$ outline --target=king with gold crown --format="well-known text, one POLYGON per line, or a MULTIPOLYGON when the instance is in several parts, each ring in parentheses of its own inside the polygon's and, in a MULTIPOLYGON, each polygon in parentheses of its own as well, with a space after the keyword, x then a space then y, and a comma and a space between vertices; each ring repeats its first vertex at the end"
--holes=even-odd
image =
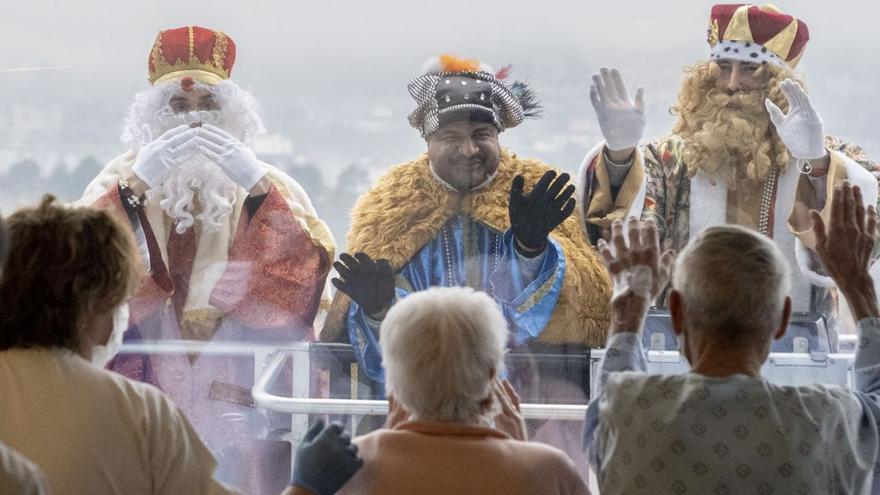
POLYGON ((820 211, 826 222, 833 188, 844 180, 860 187, 867 204, 877 204, 877 182, 871 174, 876 167, 859 148, 824 133, 824 122, 804 88, 801 75, 795 71, 811 36, 806 23, 770 5, 723 4, 712 7, 708 30, 708 59, 687 68, 673 111, 677 118, 671 135, 639 145, 645 125, 645 103, 641 87, 631 99, 621 75, 616 69, 603 69, 594 76, 590 95, 605 140, 586 154, 578 175, 582 222, 593 243, 606 236, 612 221, 627 216, 651 218, 656 221, 665 247, 680 251, 691 237, 708 227, 729 222, 751 228, 775 239, 792 265, 792 298, 794 311, 821 312, 833 322, 837 313, 831 282, 812 251, 815 240, 808 211, 820 211))
MULTIPOLYGON (((256 99, 230 79, 237 48, 228 34, 196 25, 160 31, 148 56, 149 87, 136 95, 129 109, 122 137, 126 152, 108 164, 89 185, 78 204, 112 209, 127 220, 140 246, 148 276, 130 300, 130 325, 125 341, 183 340, 209 343, 221 341, 282 343, 313 338, 315 319, 330 305, 326 283, 335 246, 327 226, 319 219, 305 191, 288 174, 258 159, 251 147, 254 137, 264 131, 256 99)), ((255 440, 248 426, 260 423, 250 393, 254 378, 253 359, 187 354, 181 355, 122 355, 110 367, 124 375, 156 384, 181 408, 219 460, 222 479, 225 461, 232 465, 227 478, 247 493, 274 491, 266 485, 275 465, 281 482, 286 482, 286 443, 255 440)))

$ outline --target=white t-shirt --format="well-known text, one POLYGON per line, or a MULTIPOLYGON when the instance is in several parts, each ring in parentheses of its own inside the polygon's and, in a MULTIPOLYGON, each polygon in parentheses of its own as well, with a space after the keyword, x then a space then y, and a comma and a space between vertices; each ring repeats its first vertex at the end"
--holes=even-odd
POLYGON ((107 494, 209 494, 230 492, 212 478, 216 462, 182 413, 156 388, 96 367, 68 349, 38 349, 15 349, 0 352, 0 440, 21 453, 43 470, 55 495, 72 494, 102 495, 107 494))

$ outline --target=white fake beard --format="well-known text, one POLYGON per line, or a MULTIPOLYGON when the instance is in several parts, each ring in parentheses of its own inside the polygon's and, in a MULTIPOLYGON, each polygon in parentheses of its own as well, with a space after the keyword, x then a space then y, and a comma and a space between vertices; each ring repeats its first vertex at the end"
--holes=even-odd
POLYGON ((127 302, 116 309, 113 316, 113 329, 105 345, 92 346, 90 362, 95 366, 102 369, 115 357, 122 345, 124 333, 128 329, 129 319, 129 307, 127 302))
POLYGON ((236 197, 236 185, 220 168, 201 153, 196 152, 182 164, 172 171, 168 178, 156 190, 148 191, 148 199, 158 202, 163 211, 174 220, 176 233, 182 234, 194 225, 196 219, 205 230, 219 229, 223 225, 222 221, 232 213, 236 197), (196 199, 201 209, 197 212, 193 211, 196 199))

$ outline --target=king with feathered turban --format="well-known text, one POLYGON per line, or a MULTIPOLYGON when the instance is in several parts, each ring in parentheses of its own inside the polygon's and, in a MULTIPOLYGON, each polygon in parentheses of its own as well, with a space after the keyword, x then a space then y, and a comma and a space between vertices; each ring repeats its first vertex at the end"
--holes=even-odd
POLYGON ((476 61, 444 56, 430 60, 422 74, 411 81, 407 87, 417 106, 408 119, 427 142, 427 152, 413 161, 392 167, 355 205, 346 254, 334 265, 340 276, 332 281, 338 289, 321 340, 350 340, 361 368, 374 380, 384 381, 377 331, 386 311, 397 301, 414 292, 434 286, 467 286, 490 294, 502 308, 511 329, 511 346, 537 341, 554 344, 601 345, 608 322, 609 279, 595 252, 586 242, 575 217, 571 216, 575 203, 569 177, 538 161, 520 158, 500 147, 498 135, 539 111, 534 95, 526 84, 506 82, 509 68, 497 73, 476 61))

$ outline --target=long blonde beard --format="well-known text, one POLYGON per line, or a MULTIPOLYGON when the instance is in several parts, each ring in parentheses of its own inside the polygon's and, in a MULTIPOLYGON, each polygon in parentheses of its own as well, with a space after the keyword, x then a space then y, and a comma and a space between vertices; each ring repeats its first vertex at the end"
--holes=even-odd
POLYGON ((679 117, 672 131, 683 140, 682 156, 690 177, 702 170, 711 177, 725 182, 729 189, 736 189, 738 183, 752 185, 763 183, 772 172, 783 172, 789 163, 789 154, 772 125, 764 104, 767 97, 786 112, 789 106, 777 83, 788 77, 794 78, 790 71, 764 65, 754 73, 754 77, 765 80, 764 88, 752 91, 743 91, 730 95, 714 87, 721 70, 712 62, 703 62, 687 70, 677 102, 672 110, 679 117))

